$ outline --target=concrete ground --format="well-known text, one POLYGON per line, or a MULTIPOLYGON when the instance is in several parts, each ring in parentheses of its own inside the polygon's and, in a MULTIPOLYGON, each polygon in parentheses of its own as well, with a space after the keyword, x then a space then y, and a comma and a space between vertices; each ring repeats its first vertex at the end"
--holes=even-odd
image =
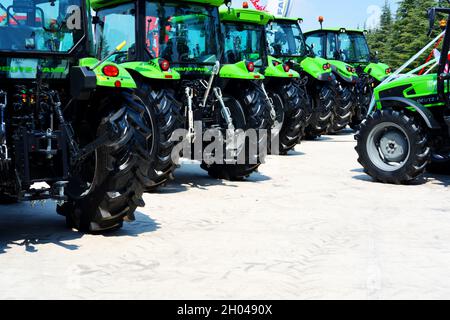
POLYGON ((352 134, 347 134, 304 143, 288 157, 273 157, 247 182, 224 182, 209 179, 198 165, 186 164, 177 173, 177 181, 156 194, 144 196, 147 206, 138 212, 136 222, 125 226, 123 230, 104 236, 84 235, 65 229, 63 219, 55 214, 53 204, 32 208, 27 204, 0 207, 0 298, 189 299, 315 299, 339 298, 348 299, 450 298, 450 177, 429 176, 412 186, 392 186, 372 182, 357 163, 352 134))

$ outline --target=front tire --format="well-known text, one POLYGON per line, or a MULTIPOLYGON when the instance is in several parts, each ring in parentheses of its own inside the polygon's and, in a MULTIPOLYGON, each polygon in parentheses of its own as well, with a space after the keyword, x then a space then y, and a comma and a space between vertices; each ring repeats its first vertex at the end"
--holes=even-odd
POLYGON ((405 184, 414 180, 423 174, 429 161, 431 150, 428 143, 427 137, 420 123, 410 116, 402 112, 387 109, 377 111, 369 116, 361 125, 360 131, 356 135, 357 144, 356 149, 359 156, 358 160, 363 167, 366 173, 376 180, 384 183, 399 184, 405 184))
MULTIPOLYGON (((151 165, 151 160, 147 151, 150 146, 146 145, 152 140, 153 130, 151 121, 144 105, 140 99, 128 92, 123 92, 119 94, 107 95, 98 102, 99 109, 94 111, 99 112, 108 111, 98 122, 87 118, 77 130, 77 137, 86 137, 90 134, 92 140, 112 131, 117 131, 106 145, 99 148, 89 157, 73 168, 66 191, 69 200, 63 205, 58 207, 58 212, 66 217, 67 225, 82 232, 97 233, 118 229, 122 226, 124 220, 132 221, 137 207, 145 206, 142 196, 144 190, 150 184, 147 174, 151 165), (114 123, 113 130, 109 124, 114 123)), ((85 140, 85 144, 91 142, 85 140)))

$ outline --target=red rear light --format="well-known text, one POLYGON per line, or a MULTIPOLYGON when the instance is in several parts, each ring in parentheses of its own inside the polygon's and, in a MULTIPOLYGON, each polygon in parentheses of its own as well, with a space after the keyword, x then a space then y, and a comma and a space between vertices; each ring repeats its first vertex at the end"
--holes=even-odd
POLYGON ((166 72, 169 71, 170 67, 170 65, 169 61, 165 60, 162 60, 160 63, 160 67, 162 71, 166 72))
POLYGON ((323 65, 323 70, 327 70, 331 69, 331 65, 328 63, 327 63, 323 65))
POLYGON ((290 66, 287 64, 286 63, 283 67, 283 68, 285 72, 289 72, 290 70, 290 66))
POLYGON ((247 65, 247 70, 250 72, 254 72, 255 70, 255 64, 253 62, 249 62, 247 65))
POLYGON ((119 71, 118 67, 117 67, 113 65, 106 65, 102 70, 103 74, 109 77, 117 77, 119 75, 119 71))
POLYGON ((386 74, 390 74, 392 72, 391 68, 387 68, 389 69, 386 69, 386 74))

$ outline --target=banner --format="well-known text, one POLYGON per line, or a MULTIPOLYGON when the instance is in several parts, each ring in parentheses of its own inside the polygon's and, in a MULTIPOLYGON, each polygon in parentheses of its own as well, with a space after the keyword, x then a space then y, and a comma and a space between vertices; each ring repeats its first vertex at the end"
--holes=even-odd
POLYGON ((294 1, 290 0, 250 0, 251 5, 256 9, 262 11, 267 11, 277 16, 289 16, 294 1))

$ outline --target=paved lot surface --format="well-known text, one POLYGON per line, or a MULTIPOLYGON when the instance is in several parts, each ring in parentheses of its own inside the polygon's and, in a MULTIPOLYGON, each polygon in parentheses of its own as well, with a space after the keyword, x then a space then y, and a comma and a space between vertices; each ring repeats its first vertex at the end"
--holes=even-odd
POLYGON ((145 196, 146 206, 137 215, 137 221, 118 232, 105 236, 84 235, 65 229, 63 220, 55 214, 53 204, 31 208, 29 204, 0 207, 0 298, 96 298, 229 299, 295 299, 356 298, 360 299, 433 298, 450 298, 450 177, 430 176, 413 186, 393 186, 374 183, 362 171, 356 160, 352 135, 341 135, 303 144, 291 156, 271 158, 249 182, 237 183, 210 180, 195 164, 186 164, 177 174, 179 184, 171 184, 159 194, 145 196))

